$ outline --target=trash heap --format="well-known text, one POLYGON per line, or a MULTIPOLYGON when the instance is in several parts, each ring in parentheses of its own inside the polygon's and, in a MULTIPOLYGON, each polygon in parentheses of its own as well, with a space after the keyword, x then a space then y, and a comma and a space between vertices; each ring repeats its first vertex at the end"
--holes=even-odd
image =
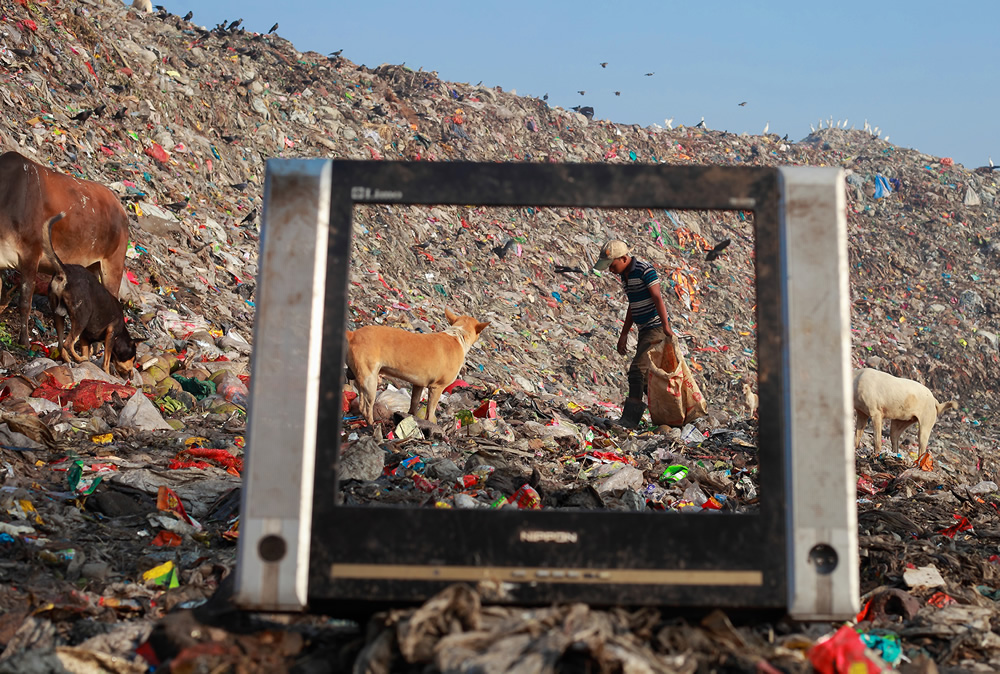
MULTIPOLYGON (((998 498, 993 384, 998 374, 996 182, 990 166, 974 170, 887 143, 865 130, 822 128, 800 141, 688 127, 666 128, 614 124, 500 89, 441 81, 436 73, 392 65, 362 67, 343 57, 298 52, 288 40, 234 26, 204 27, 165 12, 142 12, 112 0, 0 1, 0 144, 69 174, 110 185, 125 202, 132 221, 124 297, 130 332, 145 338, 131 382, 107 376, 95 364, 60 365, 47 303, 39 297, 31 316, 31 351, 13 345, 16 311, 2 314, 0 410, 0 671, 137 671, 163 663, 278 672, 295 664, 318 671, 432 669, 455 672, 472 662, 491 671, 587 666, 635 671, 694 671, 713 667, 770 671, 835 671, 834 661, 915 671, 966 671, 1000 661, 992 617, 1000 591, 994 524, 998 498), (575 605, 528 611, 482 607, 475 589, 456 586, 417 609, 389 611, 366 625, 317 617, 278 621, 235 613, 217 589, 231 579, 237 537, 265 161, 270 158, 325 157, 374 160, 572 162, 838 166, 846 169, 854 362, 924 382, 940 401, 958 400, 961 408, 940 418, 931 437, 932 461, 917 466, 912 430, 898 455, 872 456, 867 434, 857 460, 863 611, 851 625, 733 624, 721 613, 680 622, 654 611, 597 610, 575 605)), ((445 307, 489 322, 455 386, 442 398, 437 425, 405 415, 410 395, 388 380, 378 402, 380 434, 362 424, 346 389, 342 496, 346 502, 463 508, 604 508, 672 512, 753 511, 757 500, 756 420, 744 403, 743 383, 755 384, 753 222, 746 212, 608 211, 574 208, 401 207, 384 205, 358 208, 352 256, 349 327, 377 323, 426 332, 443 328, 445 307), (657 267, 681 347, 709 404, 708 415, 680 428, 616 428, 628 362, 615 349, 625 308, 616 279, 590 271, 600 242, 619 237, 657 267), (705 254, 725 238, 732 243, 712 262, 705 254)))

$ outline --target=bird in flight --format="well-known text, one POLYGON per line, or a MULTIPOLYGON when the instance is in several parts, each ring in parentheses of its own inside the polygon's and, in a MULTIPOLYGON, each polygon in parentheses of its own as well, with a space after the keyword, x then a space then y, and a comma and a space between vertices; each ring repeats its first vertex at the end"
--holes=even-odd
POLYGON ((582 96, 586 94, 585 90, 578 90, 578 92, 576 92, 582 96))
POLYGON ((620 91, 616 91, 613 93, 617 96, 620 96, 621 94, 621 92, 620 91))
POLYGON ((652 72, 647 72, 649 73, 645 73, 645 76, 649 77, 654 75, 656 73, 652 72))
POLYGON ((708 252, 705 258, 706 261, 711 261, 717 259, 724 249, 730 245, 732 239, 724 239, 717 244, 713 249, 708 252))
POLYGON ((608 62, 601 62, 600 65, 602 68, 606 68, 606 67, 608 64, 608 62))
POLYGON ((737 105, 741 107, 746 106, 747 102, 748 101, 745 101, 741 102, 737 105))

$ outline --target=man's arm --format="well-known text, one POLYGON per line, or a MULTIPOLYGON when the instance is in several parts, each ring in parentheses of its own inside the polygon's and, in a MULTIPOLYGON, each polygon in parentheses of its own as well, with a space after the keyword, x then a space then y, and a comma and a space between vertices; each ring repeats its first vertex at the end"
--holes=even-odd
POLYGON ((659 316, 663 325, 663 329, 668 337, 672 337, 673 333, 669 321, 667 313, 661 292, 661 285, 658 283, 648 287, 649 292, 655 305, 659 316))
POLYGON ((629 333, 633 324, 631 306, 629 306, 624 321, 620 337, 617 346, 617 351, 622 355, 627 355, 627 342, 629 333))

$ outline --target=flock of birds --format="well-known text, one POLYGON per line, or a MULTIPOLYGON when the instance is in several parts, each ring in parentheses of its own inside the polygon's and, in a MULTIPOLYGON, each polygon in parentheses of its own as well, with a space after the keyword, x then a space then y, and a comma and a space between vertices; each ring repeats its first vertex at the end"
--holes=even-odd
MULTIPOLYGON (((810 131, 814 134, 817 130, 824 129, 824 122, 827 128, 835 128, 847 130, 855 130, 854 125, 848 127, 848 119, 835 120, 831 117, 826 120, 820 119, 816 125, 810 124, 810 131)), ((877 138, 881 137, 881 128, 876 126, 872 127, 866 119, 864 125, 864 131, 877 138)), ((570 108, 592 119, 594 114, 592 106, 575 106, 570 108)), ((704 115, 694 127, 707 130, 704 115)), ((674 118, 665 118, 665 125, 667 129, 673 129, 674 118)), ((769 135, 769 122, 765 122, 761 135, 769 135)), ((743 100, 738 103, 738 107, 744 107, 748 105, 748 101, 743 100)), ((607 68, 609 62, 598 62, 601 68, 607 68)), ((586 95, 587 90, 577 90, 576 93, 582 96, 586 95)), ((548 101, 549 96, 547 92, 542 96, 542 101, 548 101)), ((651 78, 656 72, 648 72, 643 75, 651 78)), ((615 89, 614 96, 621 96, 621 91, 615 89)), ((889 138, 887 134, 882 140, 889 142, 889 138)), ((783 139, 787 141, 789 136, 786 134, 783 139)), ((653 126, 660 127, 655 123, 653 126)), ((989 166, 992 167, 992 160, 989 166)))

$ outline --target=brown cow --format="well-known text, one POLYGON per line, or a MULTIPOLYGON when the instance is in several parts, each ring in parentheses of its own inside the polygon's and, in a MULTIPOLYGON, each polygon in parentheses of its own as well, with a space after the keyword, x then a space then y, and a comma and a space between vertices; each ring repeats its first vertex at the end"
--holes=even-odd
MULTIPOLYGON (((21 276, 21 293, 19 304, 21 323, 19 338, 22 345, 28 346, 28 319, 37 272, 55 273, 57 268, 44 252, 43 229, 50 218, 61 212, 66 214, 52 230, 52 245, 65 263, 81 265, 98 274, 103 284, 117 299, 124 270, 124 262, 129 232, 127 215, 117 196, 103 185, 64 174, 32 161, 16 152, 10 151, 0 155, 0 268, 17 269, 21 276)), ((0 312, 10 303, 8 297, 0 302, 0 312)))

